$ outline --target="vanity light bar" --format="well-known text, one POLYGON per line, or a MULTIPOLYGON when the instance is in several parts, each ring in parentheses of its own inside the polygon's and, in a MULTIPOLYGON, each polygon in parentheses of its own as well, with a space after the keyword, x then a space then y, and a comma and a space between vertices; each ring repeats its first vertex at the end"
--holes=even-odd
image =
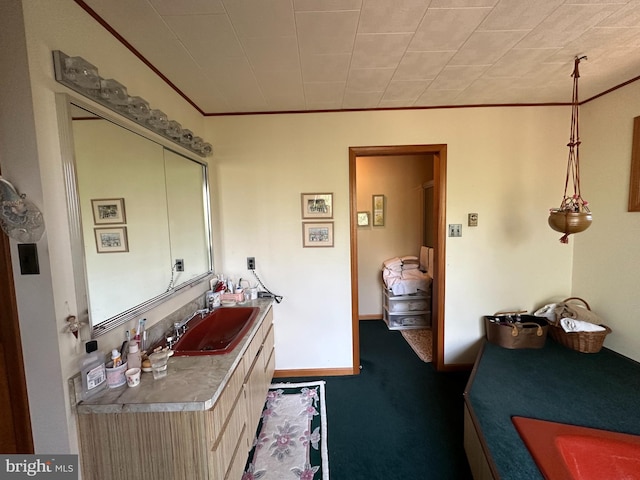
POLYGON ((97 67, 91 64, 81 57, 71 57, 56 49, 53 53, 55 78, 58 82, 141 125, 177 144, 203 157, 213 155, 213 146, 194 134, 191 130, 182 127, 178 122, 168 119, 167 115, 161 111, 150 107, 148 102, 141 97, 129 95, 126 87, 113 79, 105 79, 99 76, 97 67))

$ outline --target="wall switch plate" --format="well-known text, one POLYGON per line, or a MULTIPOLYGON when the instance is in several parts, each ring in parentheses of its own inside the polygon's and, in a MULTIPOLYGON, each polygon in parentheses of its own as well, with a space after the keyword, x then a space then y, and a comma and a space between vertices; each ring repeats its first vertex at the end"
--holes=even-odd
POLYGON ((256 263, 255 262, 255 257, 247 257, 247 269, 250 270, 255 270, 256 263))
POLYGON ((476 213, 469 213, 468 216, 468 226, 478 226, 478 214, 476 213))
POLYGON ((181 272, 185 271, 184 270, 184 260, 182 259, 176 259, 175 265, 176 269, 176 271, 181 272))
POLYGON ((461 237, 462 235, 462 224, 449 224, 449 237, 461 237))

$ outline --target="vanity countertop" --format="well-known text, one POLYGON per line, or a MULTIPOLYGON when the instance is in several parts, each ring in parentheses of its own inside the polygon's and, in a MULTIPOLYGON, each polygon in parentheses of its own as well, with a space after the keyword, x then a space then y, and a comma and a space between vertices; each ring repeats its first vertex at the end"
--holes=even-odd
POLYGON ((273 303, 272 299, 259 299, 246 302, 239 306, 260 307, 259 315, 249 331, 236 347, 230 353, 219 355, 195 356, 173 356, 169 358, 168 374, 164 379, 154 380, 152 373, 142 373, 140 385, 130 388, 125 385, 114 389, 108 389, 94 397, 78 402, 76 408, 77 414, 106 413, 188 411, 205 410, 212 408, 241 359, 249 344, 262 324, 266 315, 273 303))

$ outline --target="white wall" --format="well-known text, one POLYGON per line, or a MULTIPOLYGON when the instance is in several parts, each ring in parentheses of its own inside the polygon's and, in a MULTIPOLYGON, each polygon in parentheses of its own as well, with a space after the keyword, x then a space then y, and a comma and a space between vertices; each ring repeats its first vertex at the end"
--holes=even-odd
MULTIPOLYGON (((20 1, 10 0, 4 3, 1 24, 4 65, 12 65, 0 78, 2 89, 0 116, 3 138, 0 156, 3 174, 43 210, 47 229, 44 237, 38 244, 41 272, 39 276, 20 276, 16 249, 12 241, 12 253, 18 310, 24 356, 33 435, 36 453, 57 453, 78 452, 75 420, 69 401, 67 379, 77 373, 79 359, 83 351, 83 343, 64 331, 68 314, 77 314, 69 238, 69 230, 54 93, 71 91, 54 81, 51 50, 59 49, 70 55, 80 55, 99 67, 101 75, 115 78, 129 87, 129 93, 145 97, 154 108, 161 108, 166 114, 202 136, 203 120, 200 114, 189 105, 71 0, 23 0, 24 24, 20 16, 20 1)), ((146 314, 148 327, 184 304, 201 295, 204 288, 191 288, 166 304, 146 314)), ((100 349, 105 352, 121 343, 124 337, 124 327, 99 338, 100 349)))
POLYGON ((217 180, 221 195, 221 225, 224 260, 222 268, 230 273, 243 273, 246 256, 256 256, 258 272, 270 288, 286 298, 276 309, 277 369, 351 367, 351 308, 349 250, 348 147, 356 146, 427 144, 447 144, 447 223, 465 223, 468 212, 479 212, 479 226, 473 229, 463 228, 463 236, 446 241, 445 363, 472 363, 483 331, 481 316, 506 308, 532 309, 548 300, 571 293, 572 246, 560 245, 557 234, 547 226, 548 209, 559 203, 563 187, 569 107, 540 107, 536 108, 482 108, 412 111, 391 111, 224 117, 207 118, 207 136, 213 139, 219 171, 217 180), (301 244, 300 192, 334 192, 335 247, 331 249, 304 249, 301 244))
POLYGON ((637 291, 640 280, 640 212, 628 212, 629 181, 633 130, 633 118, 640 115, 640 83, 636 82, 622 89, 617 90, 587 104, 580 111, 582 194, 590 203, 593 214, 593 225, 585 232, 575 236, 575 257, 573 277, 573 294, 587 300, 594 312, 598 313, 613 331, 605 340, 606 346, 640 362, 640 296, 637 291))

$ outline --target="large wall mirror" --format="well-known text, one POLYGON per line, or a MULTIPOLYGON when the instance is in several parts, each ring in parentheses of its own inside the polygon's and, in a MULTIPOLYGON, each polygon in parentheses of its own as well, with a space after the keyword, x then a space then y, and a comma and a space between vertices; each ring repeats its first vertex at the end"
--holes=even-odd
POLYGON ((205 280, 213 270, 207 165, 173 145, 165 145, 160 137, 156 138, 137 127, 61 93, 57 99, 60 120, 63 143, 63 159, 70 217, 75 281, 81 318, 86 315, 94 338, 143 313, 189 285, 205 280))

